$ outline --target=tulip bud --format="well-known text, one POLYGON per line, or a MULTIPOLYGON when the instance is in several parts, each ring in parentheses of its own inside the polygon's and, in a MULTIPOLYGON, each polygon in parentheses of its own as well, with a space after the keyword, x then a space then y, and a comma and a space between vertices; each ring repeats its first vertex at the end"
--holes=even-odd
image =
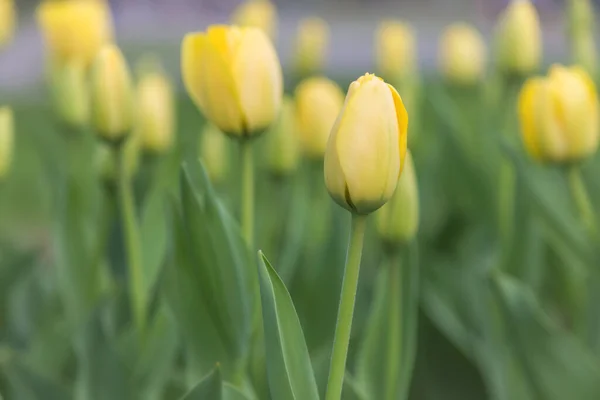
POLYGON ((326 186, 333 199, 341 206, 356 214, 368 214, 378 209, 392 197, 402 170, 406 153, 408 117, 401 98, 393 87, 374 75, 367 74, 350 84, 344 105, 330 135, 325 155, 324 172, 326 186))
MULTIPOLYGON (((106 181, 113 183, 118 179, 119 173, 118 169, 119 165, 118 155, 109 143, 99 142, 96 152, 96 165, 101 178, 106 181)), ((138 171, 140 163, 140 138, 135 135, 131 135, 125 139, 124 146, 125 173, 127 179, 131 179, 138 171)))
POLYGON ((400 21, 388 20, 382 22, 378 27, 375 38, 376 59, 377 67, 383 76, 399 81, 403 81, 415 74, 417 66, 417 50, 415 36, 412 27, 408 24, 400 21))
POLYGON ((0 178, 4 178, 7 174, 12 163, 14 140, 14 123, 12 110, 8 107, 0 107, 0 178))
POLYGON ((12 39, 15 27, 16 21, 16 13, 13 0, 0 0, 0 48, 9 43, 12 39))
POLYGON ((295 64, 298 72, 301 76, 305 76, 313 74, 323 70, 325 65, 329 44, 329 27, 326 21, 320 18, 313 17, 301 20, 298 26, 296 41, 295 64))
POLYGON ((228 143, 225 138, 216 127, 210 124, 207 124, 202 131, 200 138, 200 154, 210 180, 214 185, 222 182, 227 174, 229 163, 228 143))
POLYGON ((52 70, 52 85, 53 98, 56 111, 60 119, 70 127, 75 128, 81 128, 86 126, 89 122, 90 110, 90 97, 87 72, 85 64, 79 59, 75 59, 67 61, 63 64, 55 64, 52 70))
POLYGON ((541 28, 538 14, 533 4, 527 0, 513 0, 510 4, 504 11, 501 16, 497 27, 496 38, 497 63, 500 70, 508 74, 514 74, 520 76, 530 74, 537 70, 541 61, 541 53, 542 49, 541 36, 541 28))
POLYGON ((184 39, 182 49, 182 73, 185 86, 189 94, 210 122, 217 126, 221 131, 233 137, 246 138, 259 134, 271 125, 278 116, 283 92, 283 84, 281 67, 276 53, 271 42, 262 30, 254 28, 242 28, 223 26, 210 26, 206 33, 188 34, 184 39))
POLYGON ((519 99, 519 116, 523 141, 526 149, 534 159, 543 162, 553 162, 557 163, 574 162, 592 155, 597 151, 599 136, 599 106, 596 88, 594 83, 587 73, 580 67, 567 68, 556 65, 551 68, 547 77, 538 77, 529 79, 522 88, 519 99))
POLYGON ((231 18, 233 24, 243 27, 251 27, 260 29, 272 39, 275 39, 277 27, 277 11, 273 3, 268 0, 247 0, 235 9, 231 18))
POLYGON ((269 169, 274 175, 281 176, 289 175, 295 171, 297 167, 299 159, 299 149, 296 118, 293 99, 285 97, 283 101, 280 116, 272 131, 268 133, 268 165, 269 169))
POLYGON ((569 0, 567 4, 568 27, 571 35, 576 35, 579 31, 589 32, 593 27, 595 11, 590 0, 569 0))
POLYGON ((344 95, 342 91, 336 83, 324 77, 315 77, 306 79, 298 85, 295 92, 296 104, 296 111, 301 147, 304 153, 311 159, 320 159, 324 156, 329 136, 332 128, 344 102, 344 95))
POLYGON ((590 74, 594 75, 597 69, 597 52, 596 45, 594 41, 594 37, 592 33, 583 33, 583 32, 573 37, 572 50, 572 57, 574 62, 584 68, 590 74))
POLYGON ((439 67, 446 80, 451 83, 458 85, 472 85, 482 80, 486 70, 487 50, 483 39, 480 33, 472 26, 462 23, 457 23, 447 27, 442 35, 439 47, 439 67))
POLYGON ((149 73, 140 80, 137 89, 137 97, 136 106, 137 112, 136 129, 136 133, 140 135, 142 141, 142 145, 145 150, 155 153, 163 153, 170 149, 173 141, 175 120, 174 111, 174 99, 172 86, 164 75, 157 73, 149 73))
POLYGON ((87 65, 92 62, 101 47, 112 40, 113 28, 110 12, 107 2, 100 0, 73 0, 69 1, 43 1, 37 11, 37 18, 42 31, 44 40, 53 62, 62 63, 66 60, 79 59, 87 65))
POLYGON ((127 64, 120 50, 115 45, 107 45, 100 50, 93 66, 91 83, 93 123, 97 132, 101 137, 110 141, 119 141, 130 133, 132 127, 133 99, 131 79, 127 64))
POLYGON ((418 228, 419 218, 419 203, 417 182, 411 152, 407 150, 404 170, 399 179, 397 187, 392 197, 376 214, 377 229, 379 234, 383 241, 392 246, 404 244, 412 240, 416 233, 418 228))

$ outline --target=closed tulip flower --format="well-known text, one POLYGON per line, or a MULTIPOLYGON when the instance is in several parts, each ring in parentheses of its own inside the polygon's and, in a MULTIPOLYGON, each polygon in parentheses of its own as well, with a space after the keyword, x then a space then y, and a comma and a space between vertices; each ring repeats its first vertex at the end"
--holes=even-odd
POLYGON ((73 59, 59 65, 54 65, 52 69, 52 83, 53 101, 59 118, 68 126, 72 128, 80 128, 84 127, 88 124, 90 115, 90 100, 89 83, 86 65, 79 59, 73 59))
POLYGON ((43 37, 53 62, 61 63, 71 59, 79 59, 87 64, 91 63, 101 47, 112 40, 113 32, 112 20, 107 2, 99 0, 74 0, 70 1, 44 1, 37 10, 37 18, 42 30, 43 37))
POLYGON ((322 77, 314 77, 305 80, 299 84, 295 91, 296 105, 296 113, 299 131, 300 143, 304 154, 313 159, 320 159, 324 156, 329 136, 332 128, 344 102, 344 96, 342 91, 338 85, 329 79, 322 77))
POLYGON ((467 24, 461 23, 457 23, 448 27, 442 35, 439 47, 439 66, 446 80, 451 83, 459 85, 472 85, 480 81, 485 74, 487 57, 487 52, 484 40, 480 33, 473 27, 467 24))
POLYGON ((387 20, 381 23, 377 30, 375 38, 376 59, 377 67, 381 74, 386 77, 403 80, 415 73, 417 64, 417 50, 415 36, 411 26, 401 21, 387 20))
POLYGON ((167 151, 171 148, 174 137, 175 122, 174 109, 174 99, 172 85, 163 74, 156 72, 152 72, 144 75, 138 84, 137 89, 137 95, 136 108, 137 112, 136 129, 141 138, 142 146, 146 151, 154 153, 163 153, 167 151))
POLYGON ((592 80, 586 72, 580 67, 567 68, 562 66, 552 66, 547 77, 538 77, 529 79, 522 89, 519 99, 519 114, 522 136, 525 147, 531 156, 538 161, 559 163, 574 162, 594 154, 597 150, 599 137, 599 106, 596 88, 592 80))
POLYGON ((268 133, 268 165, 269 169, 274 175, 283 176, 291 174, 296 170, 299 159, 299 147, 297 129, 297 124, 294 106, 294 102, 290 97, 285 97, 283 101, 280 116, 272 131, 268 133))
POLYGON ((225 138, 214 125, 207 124, 202 131, 200 138, 200 156, 203 162, 210 180, 215 184, 221 183, 225 178, 228 171, 229 164, 228 143, 225 138))
POLYGON ((0 107, 0 179, 6 176, 12 163, 14 140, 14 124, 12 110, 6 106, 4 107, 0 107))
POLYGON ((407 151, 405 165, 404 169, 398 182, 398 185, 390 201, 383 206, 376 214, 377 229, 379 234, 383 241, 392 246, 405 244, 414 238, 418 228, 419 218, 419 200, 417 182, 413 161, 410 151, 407 151))
POLYGON ((496 33, 497 61, 500 70, 508 74, 523 75, 531 74, 537 70, 541 61, 542 49, 542 37, 539 17, 533 4, 528 0, 513 0, 505 10, 499 20, 496 33))
POLYGON ((0 0, 0 48, 9 43, 12 38, 15 27, 16 21, 16 13, 13 0, 0 0))
POLYGON ((184 84, 191 97, 207 118, 223 132, 234 137, 245 138, 259 134, 272 124, 278 115, 283 93, 282 71, 277 55, 270 40, 259 28, 242 28, 223 26, 212 26, 204 33, 188 34, 183 41, 182 54, 182 69, 184 84))
POLYGON ((101 49, 96 58, 92 71, 91 89, 92 105, 92 122, 98 134, 104 139, 117 142, 129 134, 133 127, 133 92, 129 69, 121 51, 114 45, 107 45, 101 49))
POLYGON ((274 39, 276 35, 277 23, 277 11, 273 3, 268 0, 248 0, 237 7, 234 11, 231 19, 233 24, 243 27, 251 27, 258 28, 264 31, 270 38, 274 39))
POLYGON ((320 18, 312 17, 304 19, 299 22, 296 40, 295 60, 296 68, 301 75, 308 75, 316 73, 323 70, 326 62, 326 57, 328 52, 330 32, 327 22, 320 18))
POLYGON ((394 192, 404 164, 407 142, 408 116, 400 96, 393 87, 374 75, 366 74, 350 85, 344 105, 330 135, 325 155, 324 172, 326 186, 331 196, 338 204, 356 214, 368 214, 378 209, 390 199, 394 192))

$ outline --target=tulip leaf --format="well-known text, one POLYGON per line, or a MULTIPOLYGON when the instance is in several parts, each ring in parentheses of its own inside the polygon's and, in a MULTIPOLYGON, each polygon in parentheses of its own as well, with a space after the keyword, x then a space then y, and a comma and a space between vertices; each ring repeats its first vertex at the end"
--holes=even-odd
POLYGON ((179 400, 223 400, 222 392, 223 393, 221 373, 219 367, 217 366, 207 375, 193 388, 179 400))
MULTIPOLYGON (((7 384, 6 399, 12 398, 22 400, 62 400, 74 398, 66 388, 56 381, 50 380, 30 368, 23 362, 16 358, 11 359, 7 362, 0 365, 0 378, 6 378, 0 380, 4 380, 7 384)), ((0 354, 5 350, 0 347, 0 354)), ((0 393, 0 399, 2 399, 2 393, 0 393)))
POLYGON ((259 272, 267 362, 268 379, 272 398, 280 400, 318 400, 319 396, 315 379, 302 329, 291 298, 284 284, 264 255, 259 251, 259 272))
POLYGON ((418 308, 418 263, 416 257, 416 245, 412 244, 404 253, 410 253, 389 260, 389 264, 380 273, 374 290, 375 296, 361 348, 358 357, 357 378, 371 399, 393 400, 392 399, 407 399, 417 345, 416 337, 418 308), (402 259, 399 263, 394 261, 402 259))
POLYGON ((165 281, 168 298, 182 332, 191 348, 191 356, 198 374, 202 376, 216 364, 220 363, 224 376, 228 377, 247 353, 251 325, 254 288, 257 273, 237 225, 218 200, 204 169, 199 161, 184 163, 181 174, 181 207, 173 205, 173 265, 168 269, 165 281))

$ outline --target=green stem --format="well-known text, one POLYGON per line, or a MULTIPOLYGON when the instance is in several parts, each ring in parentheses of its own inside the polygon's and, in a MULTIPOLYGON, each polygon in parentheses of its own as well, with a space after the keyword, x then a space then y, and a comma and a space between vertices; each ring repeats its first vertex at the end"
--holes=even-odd
POLYGON ((326 400, 340 400, 342 392, 346 362, 353 318, 355 299, 357 290, 364 236, 366 225, 366 216, 353 214, 348 250, 340 300, 331 361, 327 387, 326 400))
POLYGON ((514 201, 515 199, 515 173, 513 165, 507 157, 503 156, 501 160, 499 186, 499 218, 498 222, 500 231, 500 236, 505 249, 509 248, 512 240, 513 226, 515 207, 514 201))
POLYGON ((130 304, 135 324, 139 334, 142 335, 145 327, 145 311, 146 303, 143 279, 142 261, 142 257, 140 245, 140 235, 135 213, 135 207, 130 178, 127 171, 126 150, 125 142, 118 145, 117 152, 118 174, 118 188, 123 232, 125 239, 129 277, 129 284, 130 304))
POLYGON ((388 267, 388 292, 389 306, 388 325, 389 329, 387 338, 388 342, 387 351, 388 357, 387 359, 385 400, 395 400, 399 397, 397 387, 400 380, 400 373, 401 349, 400 347, 402 331, 401 323, 402 295, 401 291, 402 279, 400 257, 399 259, 397 252, 390 257, 390 261, 388 267))
POLYGON ((595 239, 597 238, 598 230, 596 222, 596 216, 585 184, 582 178, 580 170, 578 166, 572 166, 569 171, 568 176, 571 193, 576 204, 580 215, 581 220, 591 238, 595 239))
POLYGON ((243 140, 241 143, 242 172, 241 170, 242 182, 242 199, 241 222, 243 235, 249 248, 253 251, 254 221, 254 168, 252 146, 250 140, 243 140))

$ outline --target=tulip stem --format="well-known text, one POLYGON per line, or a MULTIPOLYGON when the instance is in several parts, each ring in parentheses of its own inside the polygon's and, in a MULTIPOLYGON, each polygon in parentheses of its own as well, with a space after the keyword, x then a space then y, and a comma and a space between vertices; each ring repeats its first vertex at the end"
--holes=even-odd
POLYGON ((572 166, 569 171, 568 176, 571 193, 578 209, 580 216, 582 222, 591 238, 596 240, 598 232, 596 221, 596 216, 584 181, 582 177, 580 169, 576 166, 572 166))
POLYGON ((402 380, 400 379, 401 359, 401 351, 400 344, 402 341, 402 324, 401 315, 403 306, 401 293, 402 283, 402 275, 400 258, 396 250, 390 258, 388 268, 388 284, 389 314, 387 339, 388 343, 387 350, 388 355, 386 372, 387 374, 385 383, 386 387, 385 394, 385 400, 394 400, 398 398, 398 383, 402 380))
POLYGON ((243 236, 249 248, 252 250, 253 245, 254 227, 254 169, 252 145, 251 140, 243 140, 241 143, 242 148, 241 149, 242 169, 241 173, 242 179, 242 199, 241 220, 243 236))
POLYGON ((142 261, 142 257, 140 245, 140 235, 135 213, 135 207, 131 184, 131 180, 127 170, 126 151, 126 143, 124 142, 117 145, 116 151, 118 168, 118 186, 122 224, 123 235, 124 235, 127 258, 130 304, 134 321, 139 334, 142 335, 145 327, 145 308, 146 304, 143 278, 142 261))
POLYGON ((326 396, 326 400, 340 400, 342 392, 348 349, 351 331, 358 282, 366 222, 366 215, 361 215, 353 214, 352 217, 351 229, 341 293, 331 361, 326 396))

